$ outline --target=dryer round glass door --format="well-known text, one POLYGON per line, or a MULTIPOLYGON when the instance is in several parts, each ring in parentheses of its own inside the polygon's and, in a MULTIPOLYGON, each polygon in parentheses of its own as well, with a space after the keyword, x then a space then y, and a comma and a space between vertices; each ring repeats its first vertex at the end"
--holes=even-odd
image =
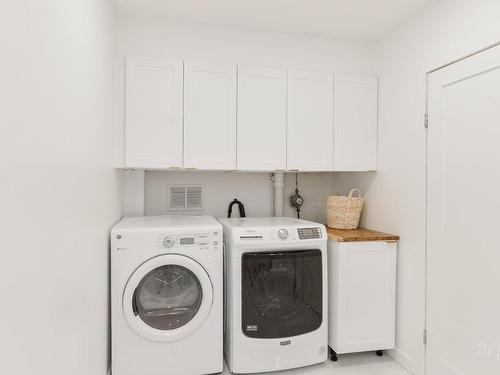
POLYGON ((180 340, 195 331, 201 325, 208 315, 212 305, 213 293, 211 281, 205 269, 198 263, 189 257, 173 254, 169 254, 153 258, 142 264, 131 276, 125 288, 123 299, 123 310, 130 327, 139 335, 149 340, 166 342, 180 340))

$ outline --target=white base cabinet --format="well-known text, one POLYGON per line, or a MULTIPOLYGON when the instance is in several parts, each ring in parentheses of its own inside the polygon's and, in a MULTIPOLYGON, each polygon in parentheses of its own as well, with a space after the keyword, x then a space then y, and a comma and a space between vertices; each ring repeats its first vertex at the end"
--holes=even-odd
POLYGON ((377 241, 351 242, 339 242, 329 239, 328 244, 329 282, 329 345, 337 354, 390 349, 395 348, 395 309, 396 287, 396 264, 397 242, 377 241))

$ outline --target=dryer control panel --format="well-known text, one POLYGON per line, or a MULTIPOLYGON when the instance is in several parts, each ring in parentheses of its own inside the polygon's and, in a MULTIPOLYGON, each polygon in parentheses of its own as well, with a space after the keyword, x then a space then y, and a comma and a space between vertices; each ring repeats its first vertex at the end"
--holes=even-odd
POLYGON ((156 244, 158 248, 164 248, 168 249, 173 248, 197 248, 201 250, 207 250, 218 247, 220 244, 220 232, 216 231, 216 232, 183 233, 179 234, 171 235, 170 234, 162 235, 158 238, 156 244))

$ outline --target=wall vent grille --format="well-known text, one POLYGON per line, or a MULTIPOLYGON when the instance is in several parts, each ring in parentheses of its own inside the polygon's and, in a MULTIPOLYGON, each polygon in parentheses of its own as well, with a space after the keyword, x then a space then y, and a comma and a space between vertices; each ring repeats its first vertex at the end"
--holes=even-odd
POLYGON ((203 210, 203 185, 169 185, 167 188, 167 203, 168 210, 180 211, 191 210, 203 210))

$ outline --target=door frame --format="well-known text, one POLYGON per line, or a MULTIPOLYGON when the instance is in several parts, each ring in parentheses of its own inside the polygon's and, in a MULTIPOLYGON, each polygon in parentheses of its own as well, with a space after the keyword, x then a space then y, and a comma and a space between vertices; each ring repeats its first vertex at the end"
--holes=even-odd
MULTIPOLYGON (((455 64, 459 63, 496 47, 500 46, 500 41, 494 43, 469 54, 451 61, 426 72, 425 75, 425 104, 424 125, 426 134, 425 149, 426 160, 425 161, 425 238, 424 287, 424 302, 423 317, 424 325, 422 335, 422 351, 419 356, 423 362, 418 366, 421 370, 422 374, 427 375, 428 361, 428 348, 427 344, 428 326, 428 305, 429 283, 428 275, 429 261, 428 253, 429 243, 428 227, 429 217, 429 206, 428 202, 429 188, 429 162, 430 158, 429 141, 429 127, 433 125, 429 115, 429 78, 431 74, 438 72, 455 64)), ((416 371, 417 374, 421 371, 416 371)))

